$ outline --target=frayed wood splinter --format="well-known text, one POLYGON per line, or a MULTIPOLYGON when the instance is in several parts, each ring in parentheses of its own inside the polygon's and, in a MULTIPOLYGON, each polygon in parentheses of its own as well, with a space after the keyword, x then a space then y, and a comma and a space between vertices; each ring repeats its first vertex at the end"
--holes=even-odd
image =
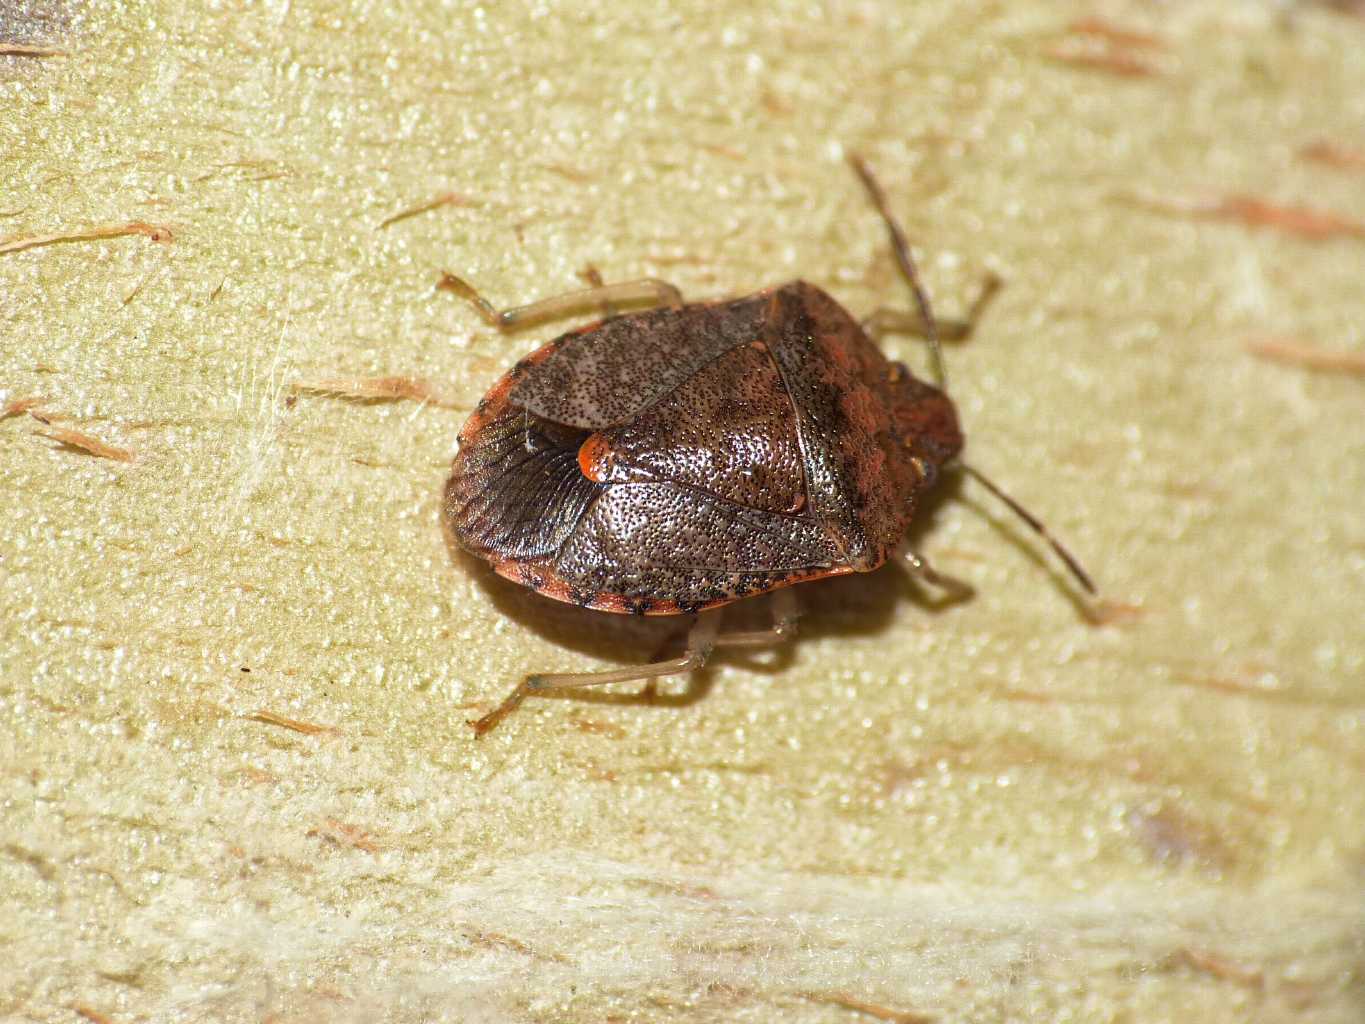
POLYGON ((1067 25, 1067 33, 1102 39, 1109 43, 1122 47, 1142 49, 1166 49, 1166 44, 1161 38, 1153 34, 1126 29, 1115 25, 1101 18, 1092 16, 1076 19, 1067 25))
POLYGON ((1179 950, 1172 959, 1176 963, 1215 977, 1244 987, 1258 989, 1264 986, 1264 974, 1254 967, 1236 961, 1217 953, 1187 947, 1179 950))
POLYGON ((572 718, 568 722, 581 732, 593 735, 601 735, 616 739, 625 738, 628 734, 626 730, 614 724, 607 722, 582 718, 572 718))
POLYGON ((133 452, 127 449, 115 446, 73 429, 57 427, 50 427, 49 429, 34 431, 35 435, 47 438, 67 447, 77 449, 95 457, 128 463, 133 462, 135 457, 133 452))
POLYGON ((1255 228, 1270 228, 1303 240, 1324 241, 1341 238, 1365 240, 1365 224, 1353 221, 1331 212, 1274 204, 1250 195, 1238 194, 1208 199, 1170 199, 1144 194, 1117 194, 1117 199, 1155 212, 1201 220, 1228 222, 1255 228))
POLYGON ((338 845, 350 846, 368 853, 379 853, 380 845, 373 839, 372 834, 356 826, 348 824, 332 818, 327 818, 322 826, 311 829, 306 833, 309 837, 320 838, 338 845))
POLYGON ((170 243, 175 239, 170 227, 135 220, 125 224, 102 226, 78 231, 19 237, 0 241, 0 255, 59 243, 100 240, 140 234, 157 243, 170 243))
POLYGON ((582 184, 590 182, 593 178, 589 173, 562 163, 544 163, 539 166, 572 182, 582 184))
POLYGON ((6 42, 0 42, 0 56, 58 57, 68 56, 67 51, 55 47, 39 44, 26 44, 6 42))
MULTIPOLYGON (((45 403, 46 399, 39 396, 30 396, 9 400, 0 410, 0 420, 29 413, 33 415, 32 410, 36 409, 45 403)), ((35 415, 42 423, 47 421, 35 415)))
POLYGON ((1321 140, 1306 146, 1299 150, 1300 158, 1317 164, 1345 170, 1365 171, 1365 150, 1348 148, 1326 140, 1321 140))
POLYGON ((1094 70, 1120 77, 1133 78, 1163 77, 1167 72, 1138 51, 1165 51, 1166 45, 1160 38, 1152 34, 1125 29, 1098 17, 1075 19, 1066 26, 1066 38, 1044 49, 1043 56, 1054 62, 1085 70, 1094 70))
POLYGON ((1365 239, 1365 225, 1345 218, 1335 213, 1312 210, 1307 208, 1282 206, 1270 203, 1252 196, 1234 195, 1226 198, 1208 211, 1208 216, 1213 219, 1236 221, 1254 227, 1268 227, 1308 240, 1328 240, 1336 238, 1365 239))
POLYGON ((1233 695, 1272 696, 1281 693, 1284 688, 1277 675, 1264 665, 1254 662, 1218 670, 1179 670, 1174 673, 1173 681, 1179 684, 1197 687, 1220 693, 1233 695))
POLYGON ((932 1024, 938 1019, 934 1015, 913 1011, 899 1010, 857 998, 849 994, 837 992, 830 993, 808 992, 803 995, 810 1001, 832 1005, 851 1010, 890 1024, 932 1024))
POLYGON ((451 398, 443 394, 430 382, 425 379, 401 376, 368 378, 360 377, 329 378, 308 382, 296 382, 291 387, 291 394, 306 393, 321 394, 350 399, 372 401, 413 400, 449 409, 461 408, 451 398))
POLYGON ((334 726, 315 724, 287 717, 265 709, 262 709, 242 716, 244 720, 253 721, 277 726, 306 735, 339 735, 342 731, 334 726))
POLYGON ((377 226, 376 230, 383 230, 395 224, 416 216, 447 206, 469 207, 474 205, 474 201, 468 197, 455 192, 445 192, 426 202, 403 210, 385 219, 377 226))
POLYGON ((1142 618, 1145 612, 1141 605, 1101 598, 1090 603, 1085 609, 1084 613, 1089 624, 1099 626, 1125 626, 1133 623, 1142 618))
POLYGON ((127 295, 121 301, 121 306, 127 306, 137 297, 152 278, 160 274, 164 269, 164 262, 162 265, 155 267, 144 275, 127 295))
POLYGON ((1084 49, 1072 44, 1063 43, 1051 46, 1043 51, 1043 55, 1053 62, 1087 70, 1094 70, 1125 78, 1149 78, 1162 77, 1165 73, 1150 62, 1132 54, 1114 49, 1084 49))
POLYGON ((570 958, 558 953, 544 953, 516 937, 497 932, 485 931, 476 931, 467 936, 472 944, 488 948, 499 948, 535 959, 568 965, 574 963, 570 958))
POLYGON ((1293 339, 1266 339, 1247 343, 1246 347, 1251 354, 1266 360, 1313 370, 1360 376, 1365 376, 1365 352, 1357 352, 1324 349, 1304 344, 1293 339))

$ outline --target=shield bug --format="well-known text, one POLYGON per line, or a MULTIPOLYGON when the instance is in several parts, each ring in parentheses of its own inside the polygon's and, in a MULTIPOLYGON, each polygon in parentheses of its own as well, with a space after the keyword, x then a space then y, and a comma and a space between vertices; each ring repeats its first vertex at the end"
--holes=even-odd
MULTIPOLYGON (((674 287, 655 278, 603 286, 500 312, 463 281, 447 273, 441 285, 470 301, 490 323, 503 330, 588 307, 605 309, 608 318, 559 336, 519 362, 487 392, 459 435, 459 450, 444 492, 444 523, 455 540, 502 575, 552 598, 608 613, 696 616, 683 656, 602 672, 531 675, 472 727, 482 736, 518 707, 527 695, 549 690, 653 679, 699 668, 715 646, 771 644, 792 635, 797 611, 790 586, 819 578, 875 570, 896 552, 922 498, 949 468, 960 467, 1002 499, 1051 545, 1087 592, 1095 587, 1073 557, 1036 520, 986 478, 960 461, 963 437, 954 405, 946 394, 938 328, 901 231, 869 169, 856 157, 851 161, 887 229, 897 262, 916 300, 918 314, 879 312, 861 326, 833 298, 800 280, 735 299, 686 304, 674 287), (871 336, 888 329, 917 331, 928 339, 938 384, 928 384, 882 354, 871 336), (772 629, 722 634, 720 606, 760 594, 772 594, 772 629), (656 308, 616 315, 616 306, 652 302, 656 308)), ((907 552, 909 568, 933 583, 945 583, 922 558, 907 552)))

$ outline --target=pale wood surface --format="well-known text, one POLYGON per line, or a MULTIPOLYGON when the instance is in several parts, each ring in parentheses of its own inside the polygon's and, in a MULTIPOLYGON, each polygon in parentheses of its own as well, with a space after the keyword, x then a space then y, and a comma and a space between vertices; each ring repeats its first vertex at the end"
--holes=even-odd
MULTIPOLYGON (((1365 174, 1340 154, 1365 151, 1365 22, 1281 4, 487 4, 263 3, 250 12, 148 1, 43 26, 63 57, 0 56, 0 242, 141 224, 130 233, 0 252, 0 405, 41 397, 0 424, 0 1016, 18 1020, 203 1020, 855 1021, 880 1008, 956 1021, 1354 1021, 1362 1011, 1362 879, 1365 875, 1365 379, 1259 357, 1258 344, 1364 351, 1365 174), (937 566, 976 585, 974 600, 937 609, 891 572, 809 588, 803 640, 786 655, 720 658, 689 703, 535 702, 480 744, 464 726, 527 670, 584 669, 646 657, 667 625, 607 622, 512 591, 446 551, 437 500, 463 413, 504 368, 554 329, 501 338, 435 283, 448 267, 507 305, 578 286, 589 262, 609 280, 661 275, 695 298, 732 294, 801 275, 861 312, 905 301, 882 232, 841 155, 854 147, 874 163, 911 235, 941 313, 959 314, 989 268, 1007 282, 976 337, 946 353, 972 456, 1069 541, 1122 610, 1111 626, 1089 625, 1040 550, 978 487, 951 488, 915 540, 937 566), (295 390, 296 384, 390 377, 359 403, 295 390), (34 434, 55 428, 131 454, 126 462, 34 434), (1143 40, 1068 23, 1100 15, 1143 40)), ((886 346, 922 366, 913 339, 886 346)))

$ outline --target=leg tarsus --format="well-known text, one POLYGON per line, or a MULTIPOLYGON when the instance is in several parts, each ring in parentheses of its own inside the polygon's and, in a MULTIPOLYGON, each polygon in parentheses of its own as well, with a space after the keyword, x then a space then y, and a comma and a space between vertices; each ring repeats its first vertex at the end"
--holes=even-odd
POLYGON ((639 666, 585 673, 536 674, 527 677, 491 712, 469 723, 477 736, 483 736, 519 707, 527 696, 558 690, 566 690, 640 680, 654 680, 662 676, 686 673, 702 667, 716 644, 721 612, 716 610, 701 613, 688 634, 687 648, 683 656, 639 666))
POLYGON ((1003 279, 993 271, 988 271, 976 298, 969 308, 967 319, 968 335, 987 307, 1004 285, 1003 279))
POLYGON ((976 591, 970 584, 949 575, 943 574, 934 569, 927 559, 912 550, 906 549, 902 557, 904 563, 911 574, 950 595, 950 600, 964 600, 974 595, 976 591))
POLYGON ((529 675, 511 691, 508 695, 495 709, 476 720, 468 721, 476 736, 481 737, 494 728, 505 718, 517 709, 531 690, 532 681, 537 677, 529 675))
POLYGON ((486 322, 500 330, 512 330, 533 322, 564 316, 589 308, 602 308, 609 312, 619 305, 639 305, 681 307, 683 303, 681 292, 673 285, 658 278, 645 278, 577 290, 516 307, 498 310, 464 279, 445 271, 436 288, 450 291, 469 302, 486 322))

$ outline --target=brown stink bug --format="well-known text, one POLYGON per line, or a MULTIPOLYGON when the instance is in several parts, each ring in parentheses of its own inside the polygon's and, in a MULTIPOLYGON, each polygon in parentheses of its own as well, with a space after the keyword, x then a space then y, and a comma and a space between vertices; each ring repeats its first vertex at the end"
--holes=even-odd
MULTIPOLYGON (((474 303, 484 317, 502 330, 590 306, 605 308, 608 318, 562 335, 519 362, 487 393, 463 429, 444 497, 444 522, 455 540, 502 575, 555 599, 611 613, 696 616, 682 657, 598 673, 530 675, 495 709, 471 725, 482 736, 534 692, 656 678, 697 669, 715 646, 774 643, 791 635, 797 614, 791 584, 878 568, 899 549, 917 506, 949 465, 960 466, 1008 504, 1050 543, 1088 592, 1095 589, 1083 570, 1041 524, 980 474, 956 460, 964 444, 955 407, 945 392, 937 327, 902 234, 868 168, 855 157, 852 162, 888 229, 896 258, 917 302, 919 314, 877 313, 866 325, 875 334, 886 328, 919 331, 929 340, 939 386, 920 381, 902 364, 887 360, 864 328, 823 290, 799 280, 736 299, 685 305, 674 287, 654 279, 602 286, 499 313, 464 282, 448 273, 441 284, 474 303), (773 594, 773 627, 767 631, 720 634, 720 605, 767 592, 773 594), (646 301, 657 308, 614 316, 615 305, 646 301)), ((921 557, 907 553, 910 568, 932 582, 943 582, 921 557)))

